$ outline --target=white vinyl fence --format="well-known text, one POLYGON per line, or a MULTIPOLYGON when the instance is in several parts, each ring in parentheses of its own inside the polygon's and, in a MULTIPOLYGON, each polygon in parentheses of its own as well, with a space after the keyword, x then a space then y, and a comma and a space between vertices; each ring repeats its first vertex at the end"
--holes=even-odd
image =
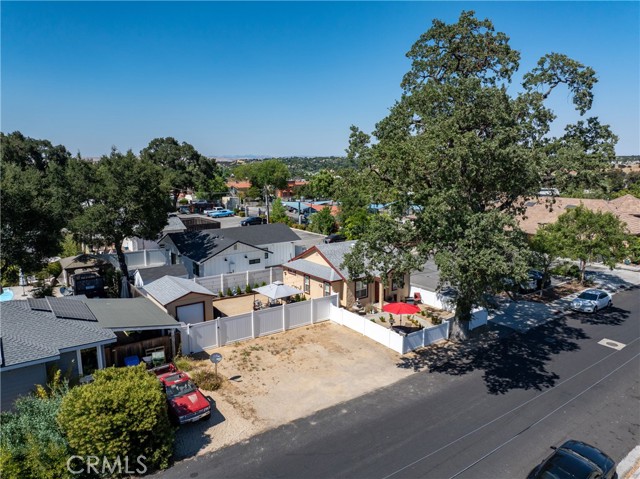
POLYGON ((392 330, 375 323, 366 318, 338 307, 330 305, 330 320, 354 330, 387 347, 403 355, 408 352, 447 338, 449 334, 449 322, 445 321, 440 325, 422 329, 408 335, 404 336, 392 330))
MULTIPOLYGON (((437 292, 430 291, 425 289, 412 286, 410 292, 411 297, 416 292, 420 293, 421 297, 422 303, 432 307, 446 311, 455 312, 455 302, 451 296, 437 292)), ((472 311, 472 319, 469 325, 470 330, 472 330, 487 323, 488 313, 486 309, 482 308, 477 308, 472 311)))
POLYGON ((266 269, 258 270, 227 274, 194 278, 197 283, 217 294, 221 291, 225 294, 229 288, 234 292, 238 286, 244 292, 247 285, 253 286, 271 283, 275 281, 282 281, 283 277, 283 271, 282 267, 274 267, 266 269))
POLYGON ((338 295, 332 296, 274 307, 239 315, 212 320, 197 324, 191 324, 181 329, 183 354, 190 354, 240 341, 259 337, 328 320, 330 319, 331 307, 338 303, 338 295))

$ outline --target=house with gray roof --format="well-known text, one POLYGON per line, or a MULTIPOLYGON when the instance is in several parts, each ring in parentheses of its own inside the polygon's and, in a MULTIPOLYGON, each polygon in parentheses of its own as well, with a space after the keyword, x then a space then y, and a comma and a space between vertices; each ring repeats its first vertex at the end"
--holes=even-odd
POLYGON ((180 278, 188 278, 188 273, 184 265, 180 263, 176 264, 159 266, 154 267, 142 268, 137 269, 134 273, 134 285, 139 288, 140 288, 164 276, 172 276, 180 278))
POLYGON ((81 376, 104 367, 104 346, 117 342, 115 332, 103 328, 83 302, 66 299, 61 301, 54 301, 47 311, 44 302, 36 303, 32 306, 28 301, 9 301, 0 303, 0 376, 1 406, 2 410, 9 410, 18 396, 27 394, 34 389, 36 384, 45 385, 47 381, 47 368, 54 365, 73 376, 81 376))
POLYGON ((346 254, 351 251, 356 242, 351 240, 346 242, 315 245, 283 265, 283 282, 289 285, 302 290, 308 298, 316 298, 338 294, 341 306, 351 308, 357 301, 363 306, 375 303, 403 301, 409 294, 410 281, 407 273, 403 282, 392 281, 390 285, 385 287, 380 272, 373 270, 368 273, 374 278, 370 283, 365 278, 351 279, 347 270, 343 265, 346 254))
POLYGON ((160 247, 170 252, 171 264, 181 263, 185 265, 190 277, 196 276, 200 277, 258 270, 280 265, 291 260, 295 255, 295 242, 301 239, 290 227, 280 223, 212 230, 192 231, 165 234, 159 241, 160 247))
POLYGON ((199 323, 213 319, 213 305, 214 293, 192 280, 170 276, 165 276, 148 284, 138 290, 142 295, 152 301, 155 305, 180 322, 192 324, 199 323))

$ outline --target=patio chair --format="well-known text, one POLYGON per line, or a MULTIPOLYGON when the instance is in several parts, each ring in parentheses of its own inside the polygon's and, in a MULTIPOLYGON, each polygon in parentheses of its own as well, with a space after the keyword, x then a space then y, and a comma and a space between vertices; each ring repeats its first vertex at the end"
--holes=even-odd
POLYGON ((140 360, 138 356, 136 355, 131 355, 133 356, 128 356, 124 358, 124 362, 125 366, 136 366, 140 364, 140 360))
POLYGON ((413 300, 414 304, 418 304, 422 303, 421 295, 422 294, 418 292, 414 292, 414 295, 413 300))

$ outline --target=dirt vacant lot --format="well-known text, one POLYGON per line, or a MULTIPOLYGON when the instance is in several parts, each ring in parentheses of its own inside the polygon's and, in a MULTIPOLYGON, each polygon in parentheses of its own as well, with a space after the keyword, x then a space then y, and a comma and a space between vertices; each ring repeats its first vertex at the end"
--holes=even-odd
MULTIPOLYGON (((328 322, 322 323, 210 350, 222 354, 223 358, 217 370, 226 379, 219 391, 202 391, 216 402, 218 412, 208 421, 182 426, 177 434, 176 453, 178 459, 213 451, 230 444, 245 440, 257 433, 289 422, 395 382, 411 374, 411 370, 398 368, 399 358, 398 354, 347 328, 328 322)), ((214 367, 205 358, 198 367, 214 367)))

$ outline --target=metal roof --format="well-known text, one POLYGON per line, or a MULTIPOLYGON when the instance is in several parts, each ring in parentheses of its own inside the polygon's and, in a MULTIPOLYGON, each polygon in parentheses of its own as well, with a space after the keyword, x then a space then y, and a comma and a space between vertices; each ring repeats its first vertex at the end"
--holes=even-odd
POLYGON ((165 276, 144 286, 142 289, 157 301, 164 306, 190 293, 196 293, 203 294, 211 296, 215 295, 209 290, 192 280, 169 276, 165 276))
POLYGON ((27 303, 23 301, 8 301, 0 304, 0 327, 2 339, 3 367, 12 366, 30 362, 57 358, 62 350, 98 343, 111 343, 116 342, 115 334, 111 331, 104 329, 96 322, 91 322, 57 318, 52 312, 33 311, 15 303, 27 303))
POLYGON ((113 330, 134 330, 140 328, 148 329, 155 328, 161 329, 166 328, 175 328, 180 326, 180 323, 146 298, 121 298, 117 299, 87 299, 86 304, 96 318, 101 327, 113 330))

